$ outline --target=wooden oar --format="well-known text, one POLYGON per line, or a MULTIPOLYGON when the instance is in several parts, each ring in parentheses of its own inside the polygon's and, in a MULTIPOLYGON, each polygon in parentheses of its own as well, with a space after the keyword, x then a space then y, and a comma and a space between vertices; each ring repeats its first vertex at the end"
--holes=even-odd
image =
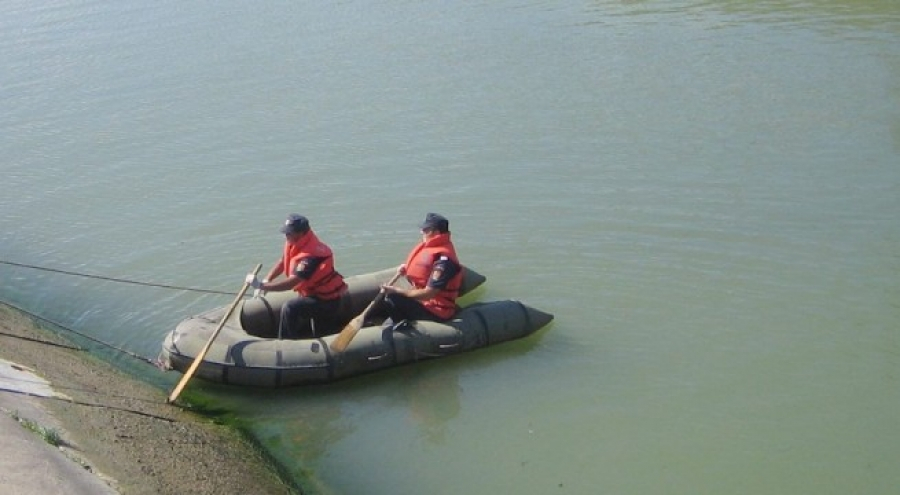
MULTIPOLYGON (((204 346, 195 358, 191 365, 168 397, 167 402, 170 403, 174 402, 203 360, 210 348, 213 342, 238 304, 244 296, 250 285, 246 281, 235 299, 229 307, 216 328, 204 346)), ((260 270, 262 265, 258 263, 253 272, 254 277, 260 270)))
MULTIPOLYGON (((362 326, 366 316, 373 308, 384 297, 385 291, 382 289, 368 306, 357 316, 346 325, 341 331, 330 346, 330 349, 337 353, 343 352, 358 332, 362 326)), ((391 285, 397 281, 401 275, 399 269, 392 279, 384 285, 391 285)))

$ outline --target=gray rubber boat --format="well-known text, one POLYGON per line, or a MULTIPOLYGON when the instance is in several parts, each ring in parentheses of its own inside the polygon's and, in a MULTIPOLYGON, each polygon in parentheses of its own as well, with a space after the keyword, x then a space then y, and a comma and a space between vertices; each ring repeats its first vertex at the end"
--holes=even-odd
MULTIPOLYGON (((392 269, 347 278, 348 290, 341 300, 339 326, 318 332, 312 326, 305 329, 308 337, 297 340, 278 339, 277 323, 281 305, 293 296, 293 292, 276 293, 242 301, 226 322, 193 376, 210 381, 252 387, 281 387, 325 383, 404 364, 455 354, 527 336, 550 323, 554 316, 512 300, 465 303, 477 297, 477 289, 485 282, 485 277, 466 267, 459 303, 463 306, 451 320, 444 322, 414 321, 391 327, 383 327, 377 317, 361 329, 343 353, 335 353, 329 348, 341 327, 364 310, 377 294, 381 284, 386 283, 396 271, 392 269)), ((183 320, 164 339, 160 361, 172 369, 185 372, 202 349, 227 311, 226 306, 183 320)))

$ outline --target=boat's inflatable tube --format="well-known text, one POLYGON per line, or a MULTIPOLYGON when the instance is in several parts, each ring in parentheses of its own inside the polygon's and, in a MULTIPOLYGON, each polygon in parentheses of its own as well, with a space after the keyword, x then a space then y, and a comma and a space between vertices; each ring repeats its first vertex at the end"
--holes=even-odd
MULTIPOLYGON (((301 334, 306 334, 311 337, 324 335, 336 332, 366 308, 376 296, 382 284, 387 283, 395 273, 395 268, 346 278, 348 289, 342 297, 340 302, 339 317, 336 323, 337 328, 315 329, 308 327, 301 329, 301 334)), ((293 291, 267 293, 264 297, 246 300, 239 311, 241 328, 247 333, 255 336, 276 338, 281 307, 287 301, 297 296, 293 291)), ((462 296, 472 293, 485 282, 486 277, 464 266, 463 284, 460 291, 462 296)), ((405 278, 401 278, 396 285, 404 287, 405 278)))
MULTIPOLYGON (((297 340, 264 339, 234 331, 220 332, 194 376, 215 382, 258 387, 279 387, 323 383, 417 361, 451 355, 526 336, 551 322, 553 316, 512 300, 474 304, 460 311, 455 318, 445 323, 418 321, 397 328, 376 326, 363 327, 346 350, 339 354, 332 353, 329 346, 336 336, 297 340)), ((180 326, 167 336, 163 344, 163 354, 171 367, 183 372, 189 367, 216 325, 214 319, 208 319, 205 325, 180 326)))
MULTIPOLYGON (((254 325, 256 333, 272 332, 273 316, 287 297, 276 298, 246 300, 241 311, 236 311, 225 324, 196 371, 194 376, 214 382, 257 387, 278 387, 324 383, 417 361, 455 354, 526 336, 549 324, 554 316, 512 300, 473 304, 461 310, 448 322, 417 321, 390 327, 375 325, 363 327, 345 351, 339 354, 331 351, 330 346, 337 335, 290 340, 263 337, 247 334, 242 324, 254 325)), ((189 368, 217 326, 227 308, 219 308, 183 321, 164 338, 161 360, 182 373, 189 368)), ((393 269, 372 274, 347 278, 351 293, 342 304, 346 312, 343 316, 347 321, 361 312, 375 296, 381 284, 391 277, 393 269)), ((484 282, 484 277, 467 269, 463 292, 470 292, 484 282)))

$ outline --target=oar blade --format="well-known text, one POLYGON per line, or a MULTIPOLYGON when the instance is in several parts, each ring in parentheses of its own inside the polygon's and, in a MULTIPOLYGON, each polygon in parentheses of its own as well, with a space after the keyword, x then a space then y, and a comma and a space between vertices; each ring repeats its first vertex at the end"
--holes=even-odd
MULTIPOLYGON (((249 287, 249 285, 245 282, 234 300, 228 308, 216 328, 207 341, 201 350, 195 357, 193 361, 176 386, 171 392, 167 399, 167 403, 173 403, 177 398, 197 369, 200 365, 213 342, 240 301, 241 301, 249 287)), ((263 266, 258 263, 252 273, 255 276, 263 266)))
POLYGON ((335 352, 343 352, 361 328, 363 321, 363 315, 361 314, 356 317, 341 330, 341 331, 330 346, 331 350, 335 352))
MULTIPOLYGON (((330 346, 331 350, 337 353, 343 352, 361 328, 365 319, 367 314, 381 301, 385 294, 383 288, 369 305, 346 326, 341 331, 334 341, 330 346)), ((385 285, 391 285, 397 281, 402 274, 399 269, 385 285)))

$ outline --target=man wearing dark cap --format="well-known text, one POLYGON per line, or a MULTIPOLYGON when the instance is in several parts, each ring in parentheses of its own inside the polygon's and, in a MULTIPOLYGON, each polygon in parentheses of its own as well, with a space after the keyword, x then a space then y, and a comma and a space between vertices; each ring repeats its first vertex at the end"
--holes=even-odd
POLYGON ((306 217, 296 214, 290 214, 281 229, 286 238, 282 256, 274 265, 263 280, 259 281, 254 274, 248 274, 246 282, 257 290, 256 294, 267 291, 280 291, 293 290, 298 293, 298 297, 285 302, 282 307, 279 327, 280 338, 296 339, 301 337, 300 327, 303 320, 313 320, 313 331, 321 335, 334 331, 334 318, 339 308, 340 298, 347 287, 342 276, 335 268, 332 250, 324 243, 320 241, 310 227, 306 217), (282 274, 286 275, 283 280, 275 281, 282 274))
POLYGON ((399 267, 398 271, 405 276, 413 287, 408 289, 395 286, 384 286, 385 295, 384 306, 392 323, 399 323, 405 320, 425 320, 442 321, 451 318, 456 312, 456 301, 461 286, 463 271, 452 243, 448 219, 436 213, 428 213, 420 227, 423 240, 413 248, 404 264, 399 267))

